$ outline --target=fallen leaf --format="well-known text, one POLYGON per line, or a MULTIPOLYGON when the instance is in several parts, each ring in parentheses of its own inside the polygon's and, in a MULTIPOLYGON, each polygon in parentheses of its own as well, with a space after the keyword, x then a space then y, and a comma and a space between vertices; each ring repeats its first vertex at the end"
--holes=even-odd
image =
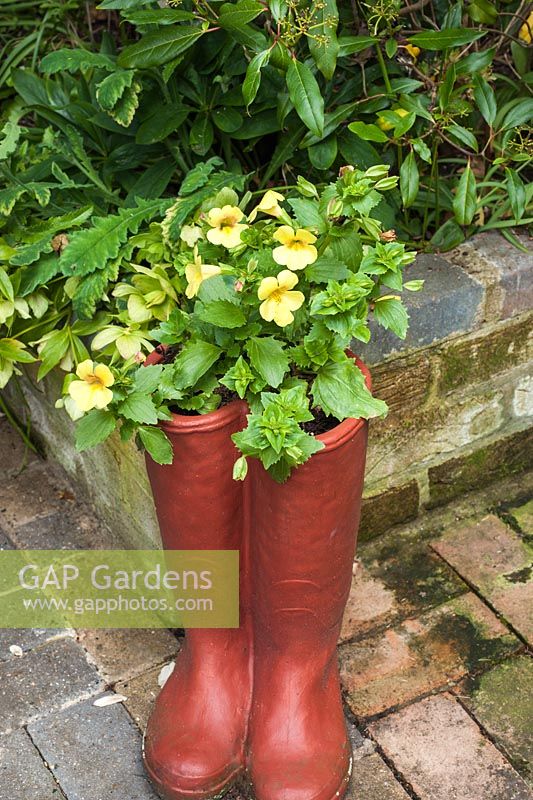
POLYGON ((165 684, 170 676, 173 672, 175 667, 175 662, 173 661, 165 665, 164 665, 159 674, 158 679, 158 685, 162 688, 165 684))
POLYGON ((15 656, 17 657, 21 657, 23 656, 23 652, 22 648, 18 645, 11 645, 9 648, 10 653, 15 656))
POLYGON ((97 698, 94 702, 93 705, 97 707, 105 707, 126 701, 128 699, 124 695, 118 694, 112 694, 97 698))

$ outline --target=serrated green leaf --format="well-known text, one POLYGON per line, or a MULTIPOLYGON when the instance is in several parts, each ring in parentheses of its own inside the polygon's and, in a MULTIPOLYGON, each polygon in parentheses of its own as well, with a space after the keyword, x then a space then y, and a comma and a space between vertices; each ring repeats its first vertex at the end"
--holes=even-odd
POLYGON ((92 410, 81 418, 76 425, 76 450, 81 451, 91 448, 107 439, 115 429, 116 425, 116 421, 112 413, 106 410, 92 410))
POLYGON ((250 361, 253 367, 272 388, 277 388, 281 383, 288 369, 289 364, 287 355, 284 351, 282 343, 273 337, 251 337, 246 346, 250 361))
POLYGON ((290 98, 299 117, 309 129, 318 137, 322 137, 324 126, 324 100, 316 79, 309 67, 306 64, 293 59, 286 72, 286 81, 290 98))
POLYGON ((142 222, 147 222, 170 206, 171 200, 138 200, 136 207, 119 210, 117 214, 94 219, 93 225, 89 228, 73 233, 69 238, 69 243, 61 255, 60 260, 61 271, 66 275, 72 275, 83 276, 104 268, 109 260, 117 257, 121 246, 127 239, 129 233, 136 233, 142 222))
POLYGON ((134 376, 134 389, 138 392, 150 394, 156 391, 159 385, 164 365, 152 364, 151 365, 143 366, 138 369, 134 376))
POLYGON ((3 127, 0 133, 1 137, 0 146, 0 160, 5 160, 15 151, 22 132, 22 128, 17 123, 12 120, 8 120, 3 127))
POLYGON ((213 301, 199 305, 196 311, 198 317, 204 321, 223 328, 237 328, 243 326, 246 320, 245 316, 241 308, 237 305, 227 300, 215 300, 213 301))
POLYGON ((155 405, 151 397, 140 391, 134 391, 128 395, 124 401, 120 404, 119 409, 120 413, 128 419, 141 424, 153 425, 157 424, 158 419, 155 405))
POLYGON ((341 362, 330 362, 319 370, 312 386, 312 392, 315 406, 320 406, 327 415, 331 415, 340 420, 348 418, 369 418, 384 415, 388 409, 384 402, 373 397, 367 387, 363 375, 353 362, 348 360, 341 362))
POLYGON ((385 328, 390 330, 401 339, 405 339, 407 331, 409 318, 407 312, 400 299, 391 297, 376 300, 374 308, 374 316, 377 322, 385 328))
POLYGON ((138 431, 139 437, 146 450, 154 461, 159 464, 164 465, 171 464, 173 460, 173 450, 171 442, 166 435, 160 428, 152 427, 147 427, 141 426, 138 431))
POLYGON ((111 71, 115 69, 115 64, 112 58, 102 53, 94 53, 80 48, 74 49, 63 48, 59 50, 49 53, 42 59, 40 66, 41 70, 48 74, 53 74, 59 72, 67 72, 74 73, 85 70, 94 69, 105 69, 111 71))

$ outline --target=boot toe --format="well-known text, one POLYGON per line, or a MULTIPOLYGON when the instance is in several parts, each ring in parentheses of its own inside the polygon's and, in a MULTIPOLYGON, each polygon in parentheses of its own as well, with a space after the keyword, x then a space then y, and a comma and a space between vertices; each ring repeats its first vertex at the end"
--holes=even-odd
POLYGON ((314 759, 296 757, 290 760, 281 755, 276 759, 272 758, 253 764, 250 771, 256 800, 340 800, 344 795, 349 783, 351 768, 351 760, 343 758, 332 765, 331 760, 319 755, 314 759))

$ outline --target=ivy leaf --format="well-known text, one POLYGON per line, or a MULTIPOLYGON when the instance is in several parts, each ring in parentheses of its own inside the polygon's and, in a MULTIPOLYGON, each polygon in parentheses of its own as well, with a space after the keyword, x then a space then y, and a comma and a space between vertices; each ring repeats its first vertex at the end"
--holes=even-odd
POLYGON ((251 337, 246 346, 251 363, 254 368, 266 382, 271 387, 276 388, 280 385, 288 369, 289 364, 287 356, 283 349, 282 343, 273 337, 251 337))
POLYGON ((157 424, 158 418, 156 408, 152 398, 142 391, 132 391, 119 406, 119 410, 122 415, 135 422, 146 424, 157 424))
POLYGON ((210 368, 219 358, 222 352, 220 348, 215 345, 202 341, 187 344, 181 351, 175 360, 175 386, 178 390, 194 386, 197 382, 210 368))
POLYGON ((314 400, 314 406, 320 406, 327 415, 331 415, 340 420, 348 418, 370 418, 386 414, 387 406, 383 401, 373 397, 366 385, 364 376, 352 361, 347 359, 342 362, 330 362, 319 370, 312 386, 312 392, 314 400))
POLYGON ((473 171, 468 163, 459 181, 453 203, 453 208, 455 219, 460 225, 467 225, 471 223, 475 212, 477 203, 476 180, 473 171))
POLYGON ((377 322, 385 328, 390 330, 401 339, 405 339, 408 326, 408 314, 400 299, 393 297, 385 297, 376 299, 374 309, 374 316, 377 322))
POLYGON ((299 116, 306 126, 318 137, 322 137, 324 125, 324 101, 317 81, 309 67, 305 64, 296 60, 292 60, 286 72, 286 81, 290 98, 299 116))
POLYGON ((92 410, 80 419, 76 426, 76 450, 82 451, 90 448, 102 442, 109 437, 116 427, 116 419, 110 411, 104 410, 92 410))
POLYGON ((138 431, 139 438, 146 450, 154 461, 159 464, 164 465, 171 464, 173 460, 173 451, 171 442, 166 435, 160 428, 152 427, 147 427, 141 426, 138 431))
POLYGON ((414 202, 418 194, 419 186, 419 171, 413 151, 411 151, 404 160, 400 169, 400 188, 403 204, 405 208, 410 207, 414 202))
POLYGON ((73 233, 67 246, 64 250, 60 258, 61 271, 66 275, 72 275, 83 276, 104 268, 109 260, 118 257, 121 245, 125 243, 130 233, 136 233, 142 222, 147 222, 170 206, 171 200, 137 200, 136 207, 120 209, 116 215, 110 215, 94 219, 92 227, 73 233))
POLYGON ((104 69, 110 71, 115 70, 115 63, 109 56, 102 53, 94 53, 80 48, 74 49, 63 48, 47 54, 42 60, 40 66, 42 72, 49 74, 53 74, 59 72, 68 72, 73 73, 93 69, 104 69))
POLYGON ((203 28, 191 26, 171 26, 171 27, 149 33, 138 42, 125 48, 120 55, 118 60, 119 66, 126 68, 141 68, 156 67, 166 63, 187 50, 206 32, 203 28))
POLYGON ((334 75, 339 48, 336 32, 338 27, 339 17, 336 0, 324 0, 316 4, 317 8, 312 18, 311 27, 312 35, 307 36, 309 49, 317 67, 327 80, 331 80, 334 75))
POLYGON ((200 305, 197 309, 197 314, 199 318, 208 323, 225 328, 237 328, 243 326, 246 320, 245 316, 241 308, 231 301, 222 299, 223 300, 216 300, 200 305))

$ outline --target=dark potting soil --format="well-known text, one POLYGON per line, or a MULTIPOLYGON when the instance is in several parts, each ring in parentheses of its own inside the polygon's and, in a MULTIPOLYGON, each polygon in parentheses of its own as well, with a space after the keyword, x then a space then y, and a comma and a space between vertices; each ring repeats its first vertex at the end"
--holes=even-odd
POLYGON ((301 428, 307 433, 315 435, 318 435, 332 429, 338 425, 339 421, 333 417, 325 414, 321 408, 310 409, 314 419, 301 424, 301 428))

